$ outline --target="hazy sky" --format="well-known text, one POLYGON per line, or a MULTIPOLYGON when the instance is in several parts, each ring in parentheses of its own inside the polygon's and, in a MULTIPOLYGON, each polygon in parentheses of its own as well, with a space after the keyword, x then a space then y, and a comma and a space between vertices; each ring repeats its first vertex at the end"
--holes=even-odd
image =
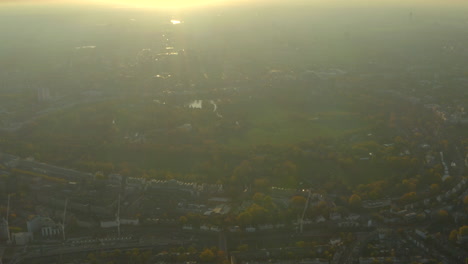
POLYGON ((300 4, 336 6, 392 6, 403 5, 418 6, 439 5, 448 7, 453 6, 465 5, 468 6, 468 0, 287 0, 289 1, 281 0, 0 0, 0 3, 7 3, 11 4, 20 3, 32 3, 36 4, 45 3, 54 3, 107 4, 114 6, 118 6, 160 8, 203 7, 217 5, 240 5, 263 4, 300 4))

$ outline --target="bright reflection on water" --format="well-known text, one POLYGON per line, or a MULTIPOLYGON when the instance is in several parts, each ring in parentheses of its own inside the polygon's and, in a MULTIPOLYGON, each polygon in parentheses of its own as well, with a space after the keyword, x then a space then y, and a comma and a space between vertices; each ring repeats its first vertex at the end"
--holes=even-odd
POLYGON ((182 22, 180 20, 172 19, 170 22, 175 25, 175 24, 179 24, 182 22))

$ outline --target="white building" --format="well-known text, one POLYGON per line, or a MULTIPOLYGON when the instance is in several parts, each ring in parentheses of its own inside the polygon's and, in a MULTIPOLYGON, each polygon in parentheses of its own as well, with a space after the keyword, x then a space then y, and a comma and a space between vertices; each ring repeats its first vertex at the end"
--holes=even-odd
POLYGON ((193 229, 192 225, 183 225, 182 229, 185 230, 193 230, 193 229))
POLYGON ((62 233, 62 227, 59 225, 54 225, 50 226, 45 226, 41 228, 41 235, 44 237, 58 236, 59 235, 62 233))
POLYGON ((417 235, 424 239, 426 239, 428 236, 428 232, 424 230, 416 229, 415 232, 417 235))
POLYGON ((321 223, 326 221, 326 219, 321 215, 319 216, 315 219, 316 224, 317 223, 321 223))
POLYGON ((330 244, 333 246, 340 245, 342 242, 341 238, 333 238, 331 239, 330 240, 330 244))
POLYGON ((85 220, 77 219, 76 222, 79 227, 89 228, 93 228, 98 226, 97 222, 95 222, 92 220, 85 220))
POLYGON ((139 225, 139 219, 137 218, 133 219, 127 218, 123 218, 121 219, 120 220, 120 224, 123 225, 135 225, 133 226, 139 225))
POLYGON ((256 228, 254 227, 246 227, 245 230, 247 232, 255 232, 256 230, 256 228))
POLYGON ((342 217, 340 213, 334 212, 332 214, 331 212, 329 216, 330 220, 335 221, 341 220, 342 217))
POLYGON ((118 226, 118 222, 115 220, 110 220, 106 221, 101 221, 100 223, 100 227, 103 228, 111 228, 116 227, 118 226))
POLYGON ((27 225, 28 233, 30 233, 32 238, 34 239, 34 235, 40 235, 43 237, 59 236, 62 232, 62 227, 60 224, 56 224, 53 220, 48 217, 36 216, 31 220, 27 222, 27 225))
POLYGON ((216 226, 213 226, 209 229, 212 231, 216 232, 220 232, 222 230, 220 228, 216 226))
POLYGON ((2 218, 4 219, 0 220, 0 241, 4 241, 8 240, 8 232, 9 232, 8 228, 8 224, 6 220, 6 219, 2 218))

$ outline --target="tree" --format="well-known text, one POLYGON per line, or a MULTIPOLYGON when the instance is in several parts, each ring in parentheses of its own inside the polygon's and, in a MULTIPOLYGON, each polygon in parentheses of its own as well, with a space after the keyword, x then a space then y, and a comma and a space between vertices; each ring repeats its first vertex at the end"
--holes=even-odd
POLYGON ((244 160, 234 169, 233 174, 231 178, 234 183, 241 184, 246 184, 250 182, 253 177, 253 170, 250 162, 246 160, 244 160))
POLYGON ((410 192, 405 194, 399 199, 404 203, 406 203, 411 202, 415 200, 417 196, 416 192, 410 192))
POLYGON ((449 215, 447 211, 445 210, 439 210, 437 214, 437 219, 442 222, 444 222, 448 221, 449 217, 449 215))
POLYGON ((179 218, 179 222, 183 225, 184 225, 188 222, 188 218, 186 216, 182 216, 179 218))
POLYGON ((458 235, 458 230, 453 230, 450 232, 449 239, 450 241, 455 242, 456 242, 458 235))
POLYGON ((291 198, 290 201, 291 206, 298 208, 302 208, 304 207, 306 202, 306 198, 302 196, 296 195, 291 198))
POLYGON ((296 247, 304 248, 305 246, 305 242, 303 241, 297 241, 296 243, 296 247))
POLYGON ((430 187, 430 191, 432 194, 436 194, 437 193, 440 191, 440 186, 437 184, 432 184, 430 187))
POLYGON ((197 253, 197 249, 193 246, 189 246, 187 249, 187 252, 191 254, 196 254, 197 253))
POLYGON ((254 182, 254 186, 256 190, 261 191, 267 191, 270 184, 269 180, 266 178, 262 178, 258 179, 255 179, 254 182))
POLYGON ((91 262, 91 263, 95 264, 93 263, 97 263, 97 258, 95 254, 93 253, 89 253, 87 256, 88 258, 91 262))
POLYGON ((200 260, 203 262, 211 262, 215 259, 215 255, 211 249, 206 248, 206 249, 201 252, 199 256, 200 260))
POLYGON ((217 262, 219 263, 227 259, 226 253, 224 251, 220 250, 218 250, 216 254, 217 262))
POLYGON ((462 236, 468 236, 468 225, 465 225, 459 228, 459 234, 462 236))
POLYGON ((239 223, 241 225, 246 226, 251 224, 252 220, 252 215, 248 212, 243 212, 239 214, 236 219, 239 223))
POLYGON ((252 199, 255 203, 260 204, 261 204, 265 196, 263 193, 256 192, 253 197, 252 199))
POLYGON ((291 187, 296 185, 297 183, 297 167, 293 162, 289 161, 285 161, 274 168, 273 173, 274 177, 284 186, 289 186, 291 187))
POLYGON ((248 245, 246 244, 242 244, 238 246, 237 249, 239 251, 247 251, 248 249, 248 245))
POLYGON ((266 219, 268 211, 263 207, 257 204, 252 204, 247 210, 248 212, 251 216, 252 223, 255 224, 263 223, 266 219))
POLYGON ((362 200, 360 196, 356 194, 352 194, 348 201, 348 202, 352 207, 356 208, 361 206, 362 200))

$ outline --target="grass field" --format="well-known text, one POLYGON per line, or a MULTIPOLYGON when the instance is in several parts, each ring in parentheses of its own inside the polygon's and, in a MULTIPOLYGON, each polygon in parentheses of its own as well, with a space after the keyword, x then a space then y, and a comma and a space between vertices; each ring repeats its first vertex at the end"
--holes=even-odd
POLYGON ((246 121, 249 125, 249 129, 242 135, 230 138, 226 145, 230 146, 245 147, 260 144, 293 144, 298 142, 310 140, 318 137, 333 138, 368 128, 370 125, 357 114, 352 112, 348 112, 343 109, 334 109, 331 107, 326 107, 319 109, 312 106, 308 109, 301 109, 289 106, 283 107, 273 103, 262 100, 257 102, 246 110, 246 121))

